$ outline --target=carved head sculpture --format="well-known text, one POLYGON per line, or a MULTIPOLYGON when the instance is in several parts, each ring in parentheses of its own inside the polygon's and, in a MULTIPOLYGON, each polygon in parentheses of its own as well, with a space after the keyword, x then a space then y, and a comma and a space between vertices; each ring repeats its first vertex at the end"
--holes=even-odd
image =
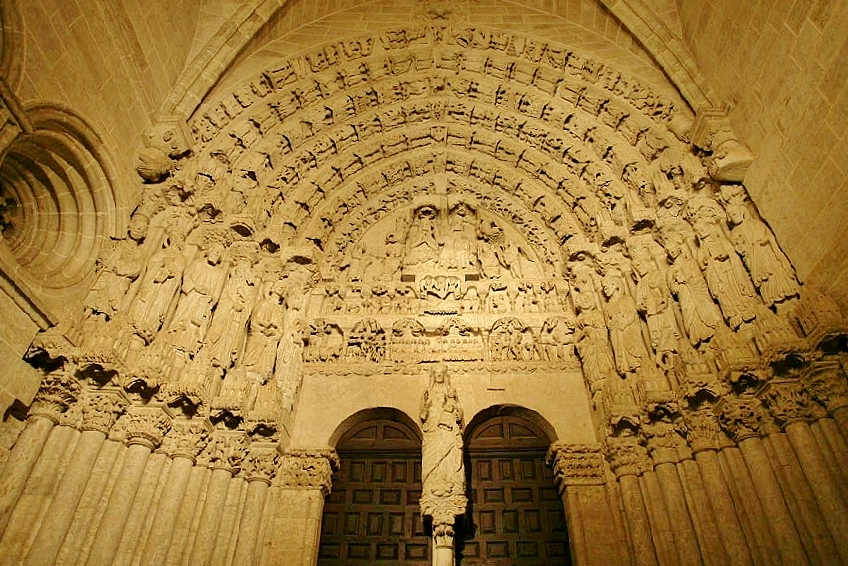
POLYGON ((147 215, 137 212, 132 217, 128 229, 128 234, 131 239, 139 243, 146 235, 149 224, 149 219, 147 215))

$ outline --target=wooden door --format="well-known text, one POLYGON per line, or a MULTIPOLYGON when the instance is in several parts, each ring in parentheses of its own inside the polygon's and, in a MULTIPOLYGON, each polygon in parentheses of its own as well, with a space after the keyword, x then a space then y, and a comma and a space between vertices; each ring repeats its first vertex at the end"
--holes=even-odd
POLYGON ((569 566, 571 562, 563 507, 553 480, 553 473, 544 462, 548 443, 544 435, 527 421, 516 416, 496 416, 475 427, 466 443, 466 469, 469 492, 469 509, 457 528, 457 553, 459 566, 569 566))
POLYGON ((421 491, 421 452, 419 435, 408 426, 395 421, 379 420, 362 424, 343 437, 337 447, 341 462, 340 468, 333 478, 332 491, 326 502, 323 515, 318 566, 380 565, 429 566, 429 549, 430 537, 424 531, 419 506, 421 491))

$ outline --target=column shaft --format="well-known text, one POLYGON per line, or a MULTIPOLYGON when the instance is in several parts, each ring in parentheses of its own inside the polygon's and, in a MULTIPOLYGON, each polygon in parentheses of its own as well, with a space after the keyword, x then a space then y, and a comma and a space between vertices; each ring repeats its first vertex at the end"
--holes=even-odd
POLYGON ((25 566, 50 566, 54 563, 71 524, 92 472, 99 453, 106 437, 104 432, 88 430, 82 432, 76 445, 68 467, 58 485, 56 494, 52 501, 30 552, 25 561, 25 566))
POLYGON ((126 523, 133 506, 136 492, 140 484, 151 449, 149 445, 131 444, 127 449, 126 456, 118 479, 114 487, 104 514, 102 518, 93 542, 90 553, 86 562, 86 566, 111 566, 118 549, 126 523))
MULTIPOLYGON (((812 493, 836 545, 843 562, 848 564, 848 509, 836 482, 829 472, 826 464, 808 424, 804 422, 796 422, 786 425, 786 434, 801 464, 801 468, 809 483, 812 493)), ((828 559, 836 559, 833 555, 828 559)))
POLYGON ((6 462, 0 482, 0 535, 4 532, 17 502, 32 471, 33 467, 38 459, 54 425, 54 421, 46 417, 37 415, 30 417, 27 425, 21 433, 11 451, 6 462))
POLYGON ((260 524, 262 520, 262 514, 269 485, 265 481, 257 480, 248 482, 247 496, 239 527, 237 544, 233 562, 233 566, 253 566, 260 524))
POLYGON ((742 530, 742 525, 737 515, 724 477, 718 463, 716 452, 712 450, 704 450, 695 454, 695 458, 709 503, 715 515, 716 532, 726 552, 728 563, 734 566, 748 566, 752 564, 752 558, 742 530))
POLYGON ((708 565, 724 565, 729 563, 728 558, 723 545, 715 516, 704 483, 698 464, 694 460, 686 459, 677 466, 687 500, 687 506, 691 509, 689 513, 700 548, 704 563, 708 565))
POLYGON ((739 446, 748 469, 751 475, 758 498, 765 512, 767 520, 775 538, 780 541, 778 548, 784 566, 808 564, 808 560, 785 502, 783 496, 760 438, 752 437, 739 441, 739 446))
POLYGON ((624 511, 627 518, 636 566, 657 566, 657 560, 648 516, 638 478, 634 475, 626 475, 619 478, 620 492, 624 511))
POLYGON ((33 537, 37 531, 42 514, 54 492, 58 478, 62 471, 61 460, 65 457, 66 449, 73 446, 75 436, 79 434, 74 428, 66 426, 55 426, 50 431, 42 451, 29 476, 10 516, 8 525, 0 542, 0 554, 9 564, 14 564, 23 558, 33 537))
POLYGON ((647 471, 641 475, 641 487, 650 522, 652 536, 660 566, 669 566, 676 565, 678 561, 674 540, 674 536, 669 517, 666 509, 661 486, 654 471, 647 471))
POLYGON ((141 559, 140 566, 160 566, 164 563, 174 532, 174 524, 181 506, 193 465, 193 461, 188 458, 178 456, 173 459, 165 481, 165 485, 160 497, 152 527, 147 539, 141 559))
POLYGON ((660 484, 663 498, 668 515, 676 549, 677 564, 683 565, 687 564, 696 565, 701 564, 699 547, 687 508, 685 496, 676 465, 672 463, 663 463, 655 466, 655 472, 660 484))
POLYGON ((183 500, 183 504, 179 510, 174 523, 174 531, 164 566, 194 565, 189 561, 191 548, 193 544, 199 523, 203 505, 205 493, 211 473, 206 467, 193 466, 183 500))
POLYGON ((217 467, 212 472, 207 490, 205 503, 203 508, 197 533, 191 552, 190 564, 198 566, 207 566, 211 563, 212 553, 214 549, 230 482, 232 478, 232 470, 217 467))

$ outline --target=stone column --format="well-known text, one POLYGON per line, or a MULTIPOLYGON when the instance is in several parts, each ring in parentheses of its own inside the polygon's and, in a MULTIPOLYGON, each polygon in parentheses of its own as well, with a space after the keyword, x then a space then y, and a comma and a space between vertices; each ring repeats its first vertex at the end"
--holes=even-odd
POLYGON ((9 455, 0 480, 0 534, 4 532, 17 502, 53 427, 58 423, 60 415, 66 411, 71 404, 75 402, 80 392, 80 386, 76 379, 70 375, 70 370, 61 370, 45 376, 40 388, 29 410, 26 428, 22 431, 9 455))
POLYGON ((69 462, 68 467, 58 484, 55 495, 49 506, 38 534, 24 563, 28 566, 42 565, 46 566, 54 564, 84 492, 101 448, 118 415, 123 412, 127 404, 127 400, 122 390, 114 388, 104 390, 87 391, 83 394, 80 403, 82 420, 79 426, 81 433, 69 462))
MULTIPOLYGON (((684 458, 692 458, 688 448, 680 433, 686 429, 672 414, 664 410, 643 426, 647 441, 647 445, 657 477, 662 488, 662 496, 668 512, 676 548, 677 564, 701 564, 701 555, 698 542, 689 512, 686 505, 686 497, 677 466, 684 458)), ((712 558, 721 563, 723 556, 714 556, 716 554, 724 555, 720 544, 707 549, 713 554, 712 558)))
POLYGON ((160 445, 164 435, 170 427, 171 416, 161 407, 132 407, 117 423, 126 430, 128 447, 119 478, 114 486, 105 511, 95 535, 87 561, 85 566, 111 566, 118 549, 123 531, 132 508, 136 492, 141 482, 147 460, 152 450, 160 445))
POLYGON ((293 566, 312 565, 317 562, 324 502, 331 489, 333 471, 338 470, 339 461, 335 451, 326 449, 309 450, 305 449, 289 449, 282 456, 273 492, 275 502, 274 511, 269 519, 270 531, 268 542, 268 564, 289 564, 293 566))
POLYGON ((212 471, 206 493, 206 498, 199 522, 198 529, 190 555, 190 564, 200 566, 208 566, 211 562, 220 523, 229 488, 234 475, 239 470, 246 448, 246 438, 243 433, 215 433, 207 447, 206 452, 212 471))
MULTIPOLYGON (((153 523, 140 562, 141 566, 159 566, 164 564, 173 535, 176 519, 180 510, 183 506, 183 499, 193 467, 200 452, 204 449, 207 442, 209 427, 208 423, 202 420, 196 421, 185 419, 178 419, 173 422, 170 429, 163 439, 163 450, 172 457, 172 463, 168 471, 164 487, 160 496, 153 523)), ((189 506, 197 502, 188 502, 189 506)))
POLYGON ((732 436, 738 445, 753 481, 757 496, 766 516, 770 529, 779 543, 778 550, 784 566, 808 564, 808 560, 777 480, 771 467, 771 463, 761 440, 763 425, 764 410, 759 400, 753 396, 746 395, 737 397, 725 397, 718 405, 720 424, 725 431, 732 436))
POLYGON ((822 404, 836 422, 844 440, 848 442, 848 383, 843 367, 838 358, 829 357, 812 363, 809 369, 801 374, 801 379, 805 389, 812 399, 822 404))
POLYGON ((629 529, 631 552, 635 566, 657 566, 658 563, 648 515, 639 483, 639 475, 650 469, 651 465, 646 449, 640 445, 635 437, 612 437, 608 439, 607 458, 620 486, 621 498, 629 529))
POLYGON ((792 380, 774 380, 766 385, 761 395, 767 404, 772 415, 785 432, 793 451, 797 456, 814 498, 839 553, 839 557, 830 555, 824 558, 828 561, 837 561, 839 558, 848 565, 848 506, 844 500, 838 484, 828 468, 827 463, 808 424, 812 417, 813 404, 805 392, 800 381, 792 380))
POLYGON ((238 534, 233 562, 233 566, 254 566, 258 556, 256 551, 260 543, 259 538, 260 526, 263 520, 263 511, 268 490, 275 473, 277 462, 277 453, 275 447, 261 447, 253 446, 245 460, 242 472, 248 484, 246 500, 239 525, 238 534))
POLYGON ((605 462, 599 446, 554 444, 549 448, 546 461, 553 468, 555 480, 566 512, 569 529, 569 537, 576 566, 618 565, 630 562, 631 558, 626 551, 627 539, 625 534, 615 527, 619 523, 614 516, 616 511, 611 504, 606 485, 605 462))
POLYGON ((748 566, 754 563, 744 535, 741 522, 738 516, 724 476, 719 465, 717 454, 720 445, 721 431, 717 418, 711 408, 696 411, 689 411, 685 414, 688 429, 687 439, 692 450, 708 501, 714 515, 715 532, 726 553, 727 563, 736 566, 748 566))

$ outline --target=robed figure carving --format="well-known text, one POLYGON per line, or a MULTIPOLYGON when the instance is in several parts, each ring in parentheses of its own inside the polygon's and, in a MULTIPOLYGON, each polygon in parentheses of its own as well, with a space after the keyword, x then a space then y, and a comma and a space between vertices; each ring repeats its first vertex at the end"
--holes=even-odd
POLYGON ((422 514, 432 516, 434 532, 453 526, 456 515, 462 515, 465 511, 467 501, 465 495, 465 475, 463 463, 462 419, 463 413, 456 390, 450 384, 447 370, 443 365, 430 370, 430 383, 423 395, 420 411, 420 418, 424 433, 422 444, 422 478, 423 492, 421 500, 422 514))

